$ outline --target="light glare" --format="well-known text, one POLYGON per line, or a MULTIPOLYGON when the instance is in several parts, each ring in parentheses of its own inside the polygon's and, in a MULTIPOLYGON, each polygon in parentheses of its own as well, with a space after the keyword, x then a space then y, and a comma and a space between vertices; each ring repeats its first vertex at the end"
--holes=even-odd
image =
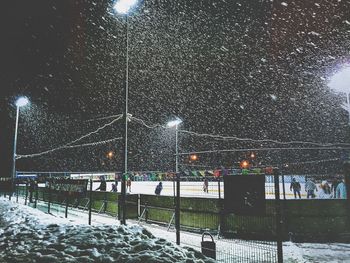
POLYGON ((329 87, 333 90, 337 92, 341 92, 349 94, 350 92, 350 66, 347 66, 333 76, 328 84, 329 87))
POLYGON ((170 121, 167 123, 167 127, 171 128, 172 127, 179 125, 181 122, 182 124, 182 120, 178 118, 176 120, 170 121))
POLYGON ((26 97, 21 97, 19 98, 18 98, 15 104, 18 108, 19 107, 26 106, 29 102, 28 98, 26 97))
POLYGON ((127 14, 132 7, 137 3, 137 0, 119 0, 114 4, 113 9, 117 12, 121 14, 127 14))

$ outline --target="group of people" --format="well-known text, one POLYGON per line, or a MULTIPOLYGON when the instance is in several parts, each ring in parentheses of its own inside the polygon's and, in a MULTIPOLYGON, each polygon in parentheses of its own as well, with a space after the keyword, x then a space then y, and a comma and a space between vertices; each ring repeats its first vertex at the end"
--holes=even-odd
MULTIPOLYGON (((100 183, 99 187, 94 190, 97 191, 99 190, 102 191, 106 191, 107 189, 107 185, 106 180, 104 176, 101 176, 100 179, 100 183)), ((119 178, 116 177, 114 183, 112 183, 112 187, 111 192, 118 192, 118 186, 119 178)), ((126 190, 130 192, 131 192, 131 180, 129 177, 126 182, 126 190)))
MULTIPOLYGON (((343 179, 339 181, 335 179, 332 182, 331 187, 329 184, 326 180, 322 181, 318 191, 318 188, 314 181, 310 178, 308 178, 305 183, 305 190, 307 198, 308 199, 312 198, 316 198, 316 196, 315 192, 319 192, 318 194, 318 198, 321 199, 329 199, 333 198, 338 199, 346 199, 347 195, 346 190, 345 180, 343 179)), ((297 195, 301 200, 301 186, 299 182, 294 178, 293 177, 290 187, 290 191, 293 191, 294 195, 294 198, 297 198, 297 195)))

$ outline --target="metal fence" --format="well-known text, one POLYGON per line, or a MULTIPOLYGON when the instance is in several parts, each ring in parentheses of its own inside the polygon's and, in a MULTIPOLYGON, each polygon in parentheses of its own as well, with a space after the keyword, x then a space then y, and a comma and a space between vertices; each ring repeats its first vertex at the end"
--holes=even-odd
MULTIPOLYGON (((203 177, 189 177, 182 176, 172 177, 173 181, 163 181, 164 186, 160 195, 156 195, 154 191, 159 181, 133 181, 132 186, 126 197, 126 219, 131 222, 145 223, 147 227, 156 224, 166 230, 178 244, 190 246, 200 250, 204 248, 200 244, 211 244, 211 238, 207 233, 211 234, 216 245, 215 249, 208 246, 204 252, 212 256, 214 252, 218 262, 281 262, 281 255, 282 241, 290 238, 282 231, 285 221, 284 206, 292 201, 312 199, 326 199, 345 198, 338 195, 340 187, 344 180, 344 175, 303 175, 261 174, 265 179, 265 198, 269 201, 264 215, 257 216, 241 215, 233 213, 227 213, 223 208, 223 202, 225 197, 223 177, 210 177, 206 183, 203 177), (298 182, 300 186, 300 195, 294 191, 293 182, 298 182), (314 195, 307 196, 310 186, 314 185, 314 195), (202 243, 202 234, 206 235, 202 243), (147 189, 146 193, 141 191, 147 189), (326 193, 321 195, 322 191, 326 193)), ((54 191, 42 181, 34 191, 29 189, 29 184, 16 184, 14 195, 17 201, 55 215, 69 218, 77 212, 86 211, 85 220, 91 225, 95 214, 105 215, 112 220, 121 220, 121 194, 109 191, 114 178, 112 173, 107 182, 107 191, 94 191, 99 183, 98 179, 101 174, 90 174, 88 189, 84 195, 71 196, 65 191, 54 191)), ((55 173, 46 173, 46 177, 49 182, 53 177, 62 175, 68 178, 71 173, 63 173, 52 175, 55 173)), ((33 177, 38 173, 28 173, 28 178, 33 177)))

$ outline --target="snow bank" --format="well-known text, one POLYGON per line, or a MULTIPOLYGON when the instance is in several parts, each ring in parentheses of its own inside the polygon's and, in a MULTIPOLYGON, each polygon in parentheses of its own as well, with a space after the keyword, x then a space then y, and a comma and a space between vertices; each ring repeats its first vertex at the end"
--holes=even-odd
POLYGON ((0 199, 0 262, 48 262, 52 263, 59 262, 103 262, 103 263, 114 262, 215 262, 205 257, 200 253, 190 248, 182 248, 172 243, 160 238, 156 238, 148 231, 142 227, 136 226, 97 225, 93 226, 72 223, 65 219, 52 216, 31 208, 22 205, 16 204, 4 199, 0 199))

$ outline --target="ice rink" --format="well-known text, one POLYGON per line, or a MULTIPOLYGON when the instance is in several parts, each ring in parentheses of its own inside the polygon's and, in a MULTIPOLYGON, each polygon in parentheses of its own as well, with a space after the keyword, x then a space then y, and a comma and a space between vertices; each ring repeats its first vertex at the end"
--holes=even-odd
MULTIPOLYGON (((209 182, 208 193, 203 192, 203 182, 194 182, 180 181, 180 192, 182 197, 190 197, 213 198, 219 198, 219 191, 218 182, 209 182)), ((154 195, 155 188, 159 182, 157 181, 133 181, 131 185, 131 191, 127 191, 128 193, 137 194, 147 194, 154 195)), ((160 195, 167 196, 174 196, 174 183, 171 181, 162 181, 163 189, 160 195)), ((265 191, 267 199, 275 199, 274 185, 273 183, 265 183, 265 191)), ((290 191, 290 183, 285 183, 285 199, 294 199, 294 195, 292 191, 290 191)), ((306 193, 305 188, 303 183, 301 183, 301 198, 306 200, 306 193)), ((224 197, 224 184, 222 181, 220 184, 220 193, 221 197, 224 197)), ((283 191, 283 185, 284 184, 280 183, 280 198, 283 199, 284 198, 283 191)), ((97 189, 101 183, 95 181, 93 184, 93 190, 97 189)), ((107 182, 107 191, 111 191, 113 182, 107 182)), ((118 192, 122 191, 121 190, 121 184, 119 181, 118 186, 118 192)), ((319 192, 315 192, 317 198, 319 192)), ((317 185, 318 189, 321 186, 317 185)))

